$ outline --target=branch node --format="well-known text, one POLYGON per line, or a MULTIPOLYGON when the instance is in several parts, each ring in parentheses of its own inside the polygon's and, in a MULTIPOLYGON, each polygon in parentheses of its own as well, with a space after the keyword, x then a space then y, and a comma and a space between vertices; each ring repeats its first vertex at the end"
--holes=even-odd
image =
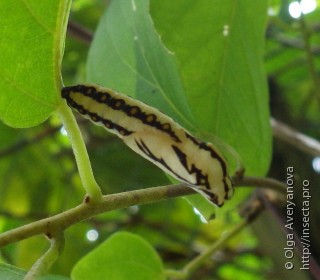
POLYGON ((52 234, 50 232, 46 232, 45 235, 50 241, 52 238, 52 234))
POLYGON ((84 199, 84 203, 87 204, 91 203, 90 202, 90 196, 88 195, 86 195, 84 199))

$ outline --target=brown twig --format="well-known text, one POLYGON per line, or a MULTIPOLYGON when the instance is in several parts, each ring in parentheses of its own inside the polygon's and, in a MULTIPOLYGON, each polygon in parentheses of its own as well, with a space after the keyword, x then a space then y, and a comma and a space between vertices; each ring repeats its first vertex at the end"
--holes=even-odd
POLYGON ((83 42, 87 45, 90 45, 93 38, 93 33, 88 29, 77 23, 73 21, 69 21, 67 30, 70 35, 71 36, 83 42))
POLYGON ((0 158, 3 157, 7 156, 11 154, 19 151, 28 146, 39 142, 45 138, 54 134, 58 132, 61 128, 62 127, 51 127, 47 129, 43 131, 42 131, 31 138, 27 139, 23 139, 20 141, 2 150, 0 150, 0 158))
MULTIPOLYGON (((6 232, 0 235, 0 247, 4 246, 8 244, 22 240, 35 235, 42 234, 50 235, 53 232, 62 231, 74 224, 101 213, 122 208, 125 208, 134 205, 139 205, 156 202, 159 202, 165 199, 194 194, 194 191, 190 188, 182 184, 177 185, 173 185, 150 188, 108 195, 104 195, 101 201, 93 203, 86 201, 78 206, 59 214, 29 224, 6 232)), ((276 189, 280 192, 283 193, 285 186, 283 183, 269 178, 263 178, 245 177, 241 179, 238 179, 234 182, 235 186, 248 186, 267 187, 271 189, 276 189)))
POLYGON ((320 142, 310 137, 305 135, 283 123, 273 118, 271 118, 271 124, 273 131, 273 133, 274 137, 291 145, 296 148, 313 156, 320 156, 320 142))
MULTIPOLYGON (((305 44, 302 40, 290 37, 280 33, 276 33, 278 34, 273 34, 268 36, 269 38, 278 42, 282 45, 284 46, 302 50, 304 50, 305 46, 305 44)), ((313 55, 318 56, 320 55, 320 48, 316 46, 310 46, 310 50, 313 55)))

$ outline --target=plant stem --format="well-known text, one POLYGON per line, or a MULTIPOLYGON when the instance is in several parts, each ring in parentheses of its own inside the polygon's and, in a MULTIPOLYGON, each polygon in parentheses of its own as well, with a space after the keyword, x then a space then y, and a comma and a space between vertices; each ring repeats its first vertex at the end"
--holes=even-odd
POLYGON ((183 279, 189 278, 193 272, 197 270, 206 261, 211 257, 213 253, 226 245, 226 243, 240 232, 250 223, 247 219, 243 220, 227 233, 223 235, 215 242, 205 251, 188 263, 182 270, 184 277, 183 279))
MULTIPOLYGON (((127 192, 108 195, 103 196, 101 200, 94 204, 90 203, 83 203, 71 209, 59 214, 29 224, 0 234, 0 247, 4 246, 11 243, 16 242, 35 235, 42 234, 48 234, 54 231, 60 230, 61 231, 80 221, 87 219, 98 214, 135 205, 140 205, 150 203, 159 202, 162 200, 182 196, 190 195, 196 193, 191 188, 186 186, 183 183, 178 185, 173 185, 156 187, 131 191, 127 192)), ((280 182, 270 178, 265 178, 245 177, 234 181, 234 186, 250 186, 251 184, 254 186, 272 189, 284 194, 286 190, 286 185, 280 182)))
POLYGON ((69 108, 64 101, 58 109, 59 116, 61 117, 64 126, 67 132, 70 139, 78 168, 79 174, 83 185, 89 197, 91 202, 96 202, 102 200, 102 195, 101 190, 94 177, 88 154, 81 133, 74 116, 69 108))
POLYGON ((278 180, 272 178, 264 177, 252 177, 248 176, 246 177, 240 178, 236 177, 232 177, 232 181, 234 186, 243 187, 249 186, 253 186, 264 189, 268 189, 273 190, 281 194, 286 194, 287 192, 287 185, 284 183, 278 180))
POLYGON ((193 273, 207 261, 213 254, 215 252, 226 245, 227 242, 235 236, 249 224, 251 220, 247 219, 243 220, 227 233, 222 236, 202 253, 189 262, 182 270, 173 270, 169 269, 165 271, 168 278, 175 279, 187 279, 191 277, 193 273))
POLYGON ((320 156, 320 141, 316 140, 316 139, 306 135, 283 123, 278 120, 277 120, 273 118, 270 119, 274 137, 292 146, 297 149, 302 151, 307 154, 314 156, 320 156))
POLYGON ((50 239, 50 243, 51 243, 49 248, 42 257, 37 260, 28 272, 24 278, 24 280, 31 280, 36 279, 40 276, 46 273, 54 262, 57 260, 64 246, 64 238, 62 233, 60 233, 55 237, 50 239))
POLYGON ((19 241, 32 236, 40 234, 45 234, 49 235, 52 231, 55 232, 59 229, 61 231, 78 222, 89 218, 95 215, 102 213, 135 205, 140 205, 154 202, 158 202, 162 200, 183 195, 194 194, 194 190, 181 184, 179 185, 175 185, 149 188, 121 193, 106 195, 98 202, 93 204, 91 203, 83 203, 62 213, 40 220, 34 222, 16 229, 10 230, 1 234, 0 235, 0 247, 4 246, 13 242, 19 241))

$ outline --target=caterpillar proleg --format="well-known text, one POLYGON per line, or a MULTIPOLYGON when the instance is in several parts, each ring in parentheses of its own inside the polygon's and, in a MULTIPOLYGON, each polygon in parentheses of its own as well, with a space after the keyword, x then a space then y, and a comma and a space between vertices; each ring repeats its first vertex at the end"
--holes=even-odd
POLYGON ((62 97, 65 98, 69 106, 75 109, 84 116, 90 119, 95 123, 104 127, 111 132, 117 135, 133 150, 156 165, 163 170, 201 194, 211 202, 219 206, 223 205, 225 200, 230 198, 233 193, 233 187, 228 173, 226 161, 221 154, 213 144, 204 142, 196 138, 169 117, 162 113, 158 110, 130 97, 99 86, 86 84, 88 85, 78 85, 62 88, 62 97))

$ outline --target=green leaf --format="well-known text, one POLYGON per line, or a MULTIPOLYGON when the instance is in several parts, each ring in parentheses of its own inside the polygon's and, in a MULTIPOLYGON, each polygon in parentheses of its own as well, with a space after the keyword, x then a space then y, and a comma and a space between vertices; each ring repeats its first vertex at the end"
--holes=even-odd
MULTIPOLYGON (((197 134, 213 134, 224 140, 222 145, 216 138, 205 139, 214 143, 225 152, 233 173, 238 161, 228 150, 230 145, 239 155, 248 175, 264 175, 268 169, 271 157, 271 131, 269 121, 269 109, 266 78, 263 66, 264 38, 267 15, 267 3, 263 1, 204 0, 152 1, 151 10, 155 25, 168 49, 163 44, 154 29, 153 23, 148 14, 148 1, 111 1, 98 27, 93 44, 88 57, 87 74, 89 80, 132 95, 163 111, 188 128, 194 130, 192 114, 196 120, 197 134)), ((247 190, 237 190, 235 203, 247 195, 247 190)), ((210 211, 205 216, 210 216, 210 211)))
POLYGON ((155 31, 149 13, 149 0, 127 1, 111 1, 97 28, 94 39, 89 54, 87 66, 87 75, 89 81, 103 85, 132 96, 145 102, 150 105, 158 108, 165 113, 169 115, 187 127, 192 127, 192 117, 187 103, 177 67, 175 57, 163 45, 158 35, 155 31))
MULTIPOLYGON (((88 59, 87 73, 89 80, 130 94, 162 110, 184 125, 188 125, 186 119, 191 121, 190 109, 196 117, 197 125, 202 133, 214 133, 238 152, 249 175, 263 175, 267 171, 271 156, 271 132, 270 128, 266 79, 263 66, 264 35, 267 13, 267 4, 251 0, 239 3, 231 0, 201 1, 153 1, 151 9, 155 24, 168 48, 176 55, 176 61, 163 45, 153 28, 153 24, 148 15, 148 0, 137 2, 133 1, 112 1, 100 23, 88 59), (152 88, 156 83, 166 90, 153 92, 152 88), (170 96, 170 102, 159 102, 161 96, 170 96), (185 99, 187 96, 189 101, 190 107, 185 99), (182 113, 177 114, 176 108, 182 113), (181 120, 181 115, 187 116, 181 120), (179 87, 174 87, 175 82, 179 87)), ((240 190, 235 193, 241 196, 233 201, 238 202, 248 192, 240 190)), ((229 164, 235 169, 236 159, 229 155, 229 164)), ((219 140, 213 139, 220 147, 219 140)), ((210 211, 204 215, 211 216, 210 211)))
POLYGON ((264 35, 267 16, 267 1, 201 0, 202 1, 182 0, 173 1, 167 0, 161 1, 151 1, 151 11, 156 27, 167 47, 175 53, 190 105, 199 127, 209 133, 213 133, 237 150, 243 161, 248 174, 260 175, 265 174, 269 165, 271 153, 271 135, 269 122, 268 99, 266 77, 263 67, 264 35))
POLYGON ((26 273, 27 272, 23 270, 18 268, 4 263, 0 263, 0 279, 11 280, 22 280, 24 277, 26 273))
POLYGON ((120 280, 126 279, 135 280, 156 280, 165 279, 163 266, 159 257, 152 247, 145 240, 138 236, 127 232, 120 232, 115 234, 78 262, 72 272, 72 279, 75 280, 88 279, 93 280, 97 279, 120 280))
POLYGON ((27 1, 1 1, 0 4, 0 50, 1 54, 0 59, 1 68, 0 73, 0 119, 10 126, 17 127, 28 127, 36 125, 44 121, 52 112, 60 102, 60 90, 61 86, 60 67, 63 50, 64 35, 66 27, 67 17, 71 0, 49 1, 25 0, 27 1))
MULTIPOLYGON (((3 280, 23 280, 27 272, 26 271, 21 269, 14 266, 3 263, 0 263, 0 279, 3 280)), ((69 278, 64 276, 58 275, 47 275, 39 277, 38 280, 67 280, 71 278, 69 278)))

